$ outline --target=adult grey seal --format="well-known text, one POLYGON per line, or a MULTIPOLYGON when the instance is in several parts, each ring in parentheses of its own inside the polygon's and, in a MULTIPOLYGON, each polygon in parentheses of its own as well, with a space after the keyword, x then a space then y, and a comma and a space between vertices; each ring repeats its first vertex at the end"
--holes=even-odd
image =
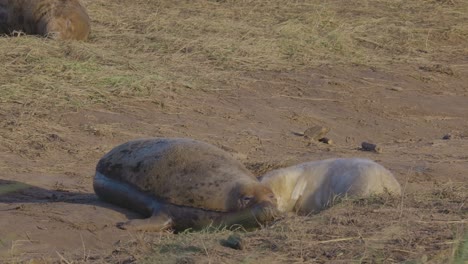
POLYGON ((374 194, 380 194, 387 192, 397 195, 401 195, 401 187, 391 172, 376 162, 367 159, 353 158, 337 158, 303 163, 298 165, 271 171, 262 176, 260 180, 273 191, 277 199, 278 209, 281 212, 294 212, 305 215, 311 213, 317 212, 329 206, 336 197, 348 196, 359 197, 365 197, 374 194))
POLYGON ((191 139, 177 138, 155 138, 135 140, 128 142, 116 147, 100 159, 97 165, 94 181, 94 189, 96 194, 105 201, 133 210, 149 218, 146 219, 134 219, 119 226, 125 229, 157 231, 172 228, 178 231, 189 228, 200 229, 210 225, 223 226, 241 225, 247 228, 256 227, 273 219, 276 214, 276 199, 272 191, 259 182, 240 162, 236 160, 228 153, 210 144, 191 139))
POLYGON ((85 8, 80 3, 78 0, 0 0, 0 34, 10 34, 16 31, 20 31, 29 34, 39 35, 66 40, 86 40, 90 32, 90 20, 85 8))

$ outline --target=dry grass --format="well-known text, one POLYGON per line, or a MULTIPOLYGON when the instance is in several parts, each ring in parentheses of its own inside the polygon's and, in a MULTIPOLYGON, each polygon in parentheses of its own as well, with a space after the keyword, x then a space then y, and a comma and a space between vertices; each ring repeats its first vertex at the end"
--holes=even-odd
POLYGON ((435 62, 467 53, 468 29, 465 22, 468 18, 468 4, 460 1, 407 1, 296 1, 285 3, 281 1, 206 1, 135 1, 129 2, 83 1, 89 10, 93 25, 91 40, 86 43, 63 43, 32 37, 1 38, 0 63, 1 102, 16 102, 28 109, 35 109, 34 115, 38 115, 47 109, 74 109, 97 104, 111 105, 129 98, 143 98, 160 102, 161 96, 193 89, 216 89, 221 84, 229 86, 237 72, 270 70, 277 71, 315 67, 320 64, 355 63, 373 66, 420 61, 435 62))
MULTIPOLYGON (((180 105, 173 99, 182 94, 233 88, 241 82, 238 77, 241 72, 298 70, 324 64, 360 64, 390 68, 399 64, 425 63, 431 64, 467 55, 468 27, 464 21, 468 20, 468 4, 462 1, 346 1, 290 1, 204 1, 113 1, 84 1, 92 19, 93 29, 90 42, 77 42, 67 43, 27 36, 0 39, 0 117, 1 129, 5 129, 5 142, 10 150, 15 147, 15 138, 8 138, 8 130, 23 135, 23 140, 39 137, 49 128, 49 114, 55 112, 65 113, 95 106, 111 109, 141 101, 152 102, 170 113, 176 113, 180 105), (42 124, 36 120, 45 120, 42 124)), ((55 127, 55 132, 65 128, 55 127)))
MULTIPOLYGON (((405 195, 406 204, 402 209, 399 197, 379 196, 363 199, 345 199, 333 207, 317 215, 305 216, 290 216, 260 230, 252 232, 221 230, 179 234, 175 236, 162 235, 148 240, 141 239, 110 257, 116 259, 121 254, 127 255, 131 250, 133 254, 146 256, 140 259, 141 263, 326 263, 330 262, 337 263, 426 263, 429 259, 431 263, 449 263, 466 258, 466 211, 461 210, 458 200, 437 200, 436 204, 431 193, 411 193, 405 195), (234 232, 241 237, 244 249, 237 250, 221 246, 221 241, 234 232), (427 210, 432 212, 428 217, 427 210), (134 250, 140 250, 137 254, 134 250)), ((466 189, 459 188, 452 194, 466 198, 466 189)))

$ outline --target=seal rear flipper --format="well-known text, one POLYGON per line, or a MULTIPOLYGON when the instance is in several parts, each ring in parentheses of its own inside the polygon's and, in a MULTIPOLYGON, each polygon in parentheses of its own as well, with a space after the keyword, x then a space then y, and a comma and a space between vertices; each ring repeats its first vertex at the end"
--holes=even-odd
POLYGON ((172 228, 173 224, 172 218, 171 218, 164 213, 160 212, 148 218, 144 219, 135 219, 122 223, 117 223, 117 227, 125 230, 138 231, 147 231, 151 232, 158 231, 163 231, 172 228))
POLYGON ((97 171, 93 183, 94 191, 100 199, 118 206, 123 207, 138 213, 145 217, 149 217, 157 214, 162 209, 162 202, 158 201, 155 197, 149 195, 141 191, 135 187, 127 183, 112 179, 97 171))

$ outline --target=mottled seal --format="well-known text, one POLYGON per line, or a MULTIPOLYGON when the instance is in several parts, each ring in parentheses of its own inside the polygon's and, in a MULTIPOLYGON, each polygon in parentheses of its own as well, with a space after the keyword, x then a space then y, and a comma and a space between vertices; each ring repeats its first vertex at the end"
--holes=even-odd
POLYGON ((80 3, 78 0, 0 0, 0 34, 10 34, 16 31, 21 31, 27 34, 32 34, 67 40, 83 40, 87 39, 90 32, 90 20, 85 8, 80 3))
POLYGON ((280 212, 296 212, 299 214, 307 214, 317 212, 329 206, 336 197, 348 196, 361 197, 388 192, 397 195, 401 195, 401 187, 394 177, 391 172, 376 162, 367 159, 353 158, 340 158, 336 159, 329 159, 318 161, 308 162, 293 166, 279 169, 268 172, 260 178, 261 182, 271 188, 277 199, 278 208, 280 212))
POLYGON ((236 160, 228 153, 210 144, 191 139, 177 138, 154 138, 130 141, 114 148, 100 159, 97 165, 94 186, 95 193, 103 200, 137 212, 149 218, 132 220, 120 225, 121 229, 150 230, 156 231, 171 228, 180 231, 188 228, 199 229, 210 225, 219 226, 230 226, 238 224, 247 228, 256 227, 273 219, 276 212, 276 200, 271 190, 259 182, 240 162, 236 160))

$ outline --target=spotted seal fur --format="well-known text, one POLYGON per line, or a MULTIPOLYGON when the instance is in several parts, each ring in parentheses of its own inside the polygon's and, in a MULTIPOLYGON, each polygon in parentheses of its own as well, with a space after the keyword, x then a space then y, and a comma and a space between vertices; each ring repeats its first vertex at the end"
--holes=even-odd
POLYGON ((135 140, 128 142, 116 147, 99 160, 94 181, 94 191, 101 199, 119 206, 125 207, 137 212, 149 218, 131 220, 120 225, 120 228, 138 230, 163 230, 169 228, 177 230, 183 230, 188 228, 199 229, 210 225, 223 226, 241 225, 247 228, 256 227, 273 219, 276 211, 276 199, 271 190, 259 182, 240 162, 236 160, 228 153, 210 144, 191 139, 179 138, 155 138, 135 140))

